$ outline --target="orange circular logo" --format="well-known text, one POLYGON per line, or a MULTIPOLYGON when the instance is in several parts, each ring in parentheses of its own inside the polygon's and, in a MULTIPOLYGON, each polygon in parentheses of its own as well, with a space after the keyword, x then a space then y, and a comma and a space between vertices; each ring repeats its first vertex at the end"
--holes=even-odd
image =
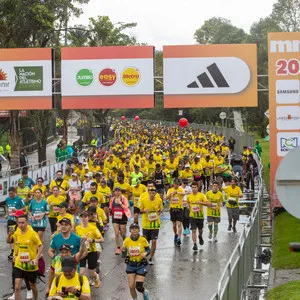
POLYGON ((126 69, 122 72, 122 80, 125 85, 130 86, 134 86, 138 84, 140 80, 140 74, 139 70, 133 67, 130 67, 126 69))
POLYGON ((111 68, 106 68, 101 71, 99 75, 99 80, 102 85, 107 86, 111 86, 116 82, 117 76, 114 70, 110 69, 111 68))

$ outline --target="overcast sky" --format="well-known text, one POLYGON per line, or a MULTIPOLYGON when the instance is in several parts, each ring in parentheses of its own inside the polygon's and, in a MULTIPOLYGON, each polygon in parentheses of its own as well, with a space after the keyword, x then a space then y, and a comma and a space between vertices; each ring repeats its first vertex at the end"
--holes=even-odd
POLYGON ((195 31, 203 25, 204 21, 214 17, 222 17, 231 20, 232 24, 243 29, 248 32, 253 22, 265 17, 271 13, 272 7, 276 0, 90 0, 89 4, 83 6, 83 15, 78 19, 72 21, 72 24, 79 24, 88 25, 90 17, 96 17, 100 15, 108 15, 113 23, 122 22, 136 22, 138 26, 129 32, 136 37, 138 42, 143 42, 161 49, 163 45, 172 45, 195 44, 193 37, 195 31))

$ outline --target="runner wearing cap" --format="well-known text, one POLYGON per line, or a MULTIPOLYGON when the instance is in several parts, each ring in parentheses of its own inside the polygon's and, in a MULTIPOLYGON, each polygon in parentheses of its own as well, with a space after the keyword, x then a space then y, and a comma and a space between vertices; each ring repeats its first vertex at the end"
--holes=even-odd
POLYGON ((182 227, 183 213, 183 202, 182 204, 183 197, 186 193, 185 192, 179 185, 180 182, 179 179, 175 179, 173 185, 173 187, 168 190, 166 198, 168 201, 170 198, 170 218, 173 224, 174 239, 174 243, 178 246, 182 245, 181 244, 182 227))
POLYGON ((122 191, 121 187, 117 186, 116 186, 114 190, 114 196, 111 198, 110 203, 110 209, 112 216, 112 221, 114 228, 116 245, 117 247, 115 254, 117 255, 121 254, 119 238, 120 234, 124 241, 126 234, 126 226, 128 219, 130 216, 129 204, 127 199, 126 197, 122 195, 121 190, 122 191))
POLYGON ((29 204, 32 197, 30 191, 29 187, 24 185, 26 184, 25 183, 23 179, 19 179, 18 182, 18 187, 16 192, 18 196, 20 196, 23 200, 26 206, 26 209, 28 209, 29 204))
POLYGON ((161 225, 160 219, 160 215, 163 209, 163 205, 162 201, 160 197, 156 198, 156 191, 155 187, 149 187, 148 190, 149 197, 142 197, 138 205, 142 214, 142 223, 143 235, 147 240, 149 244, 151 240, 151 249, 149 262, 152 266, 153 263, 153 258, 155 253, 158 236, 161 225))
POLYGON ((69 244, 71 247, 72 251, 72 255, 76 254, 79 250, 80 246, 80 241, 81 241, 80 237, 73 232, 71 231, 72 225, 71 221, 67 218, 64 218, 59 221, 60 227, 60 232, 54 235, 51 241, 50 246, 48 253, 49 257, 53 259, 56 255, 58 255, 60 247, 64 244, 69 244))
POLYGON ((217 243, 218 223, 220 223, 221 211, 221 207, 223 200, 223 194, 220 190, 218 182, 214 181, 212 185, 212 190, 211 190, 206 193, 206 197, 207 199, 212 205, 211 207, 207 207, 207 219, 209 231, 209 239, 211 239, 213 233, 213 241, 217 243))
POLYGON ((80 274, 85 275, 86 264, 88 263, 89 276, 94 280, 94 285, 96 288, 100 287, 101 282, 100 281, 99 276, 96 272, 97 260, 97 252, 96 243, 105 242, 100 232, 96 227, 89 223, 89 217, 88 219, 89 213, 86 211, 80 212, 81 224, 77 226, 75 231, 78 236, 82 237, 86 237, 86 247, 88 252, 87 256, 81 259, 80 264, 80 274))
POLYGON ((58 205, 59 211, 59 213, 57 217, 57 229, 59 232, 60 228, 60 221, 65 218, 69 219, 72 225, 72 230, 73 232, 75 228, 74 217, 73 215, 67 212, 68 208, 68 203, 66 202, 62 202, 58 205))
POLYGON ((145 237, 139 235, 139 225, 134 223, 130 225, 130 236, 125 239, 123 243, 122 250, 122 255, 125 259, 126 266, 126 270, 130 292, 133 300, 137 300, 137 295, 136 291, 142 293, 144 300, 150 300, 148 291, 144 287, 144 283, 145 277, 147 273, 147 262, 146 257, 150 254, 150 250, 149 245, 145 237))
POLYGON ((88 172, 84 175, 84 179, 85 179, 82 183, 82 190, 83 194, 88 193, 86 192, 90 191, 92 183, 97 184, 93 181, 92 176, 93 178, 93 173, 89 172, 88 172))
POLYGON ((106 215, 103 209, 99 207, 98 203, 98 199, 96 197, 92 197, 90 200, 90 205, 87 209, 87 210, 89 214, 89 220, 91 223, 95 223, 102 235, 104 235, 104 225, 108 224, 107 223, 107 220, 106 215))
POLYGON ((62 299, 78 299, 91 300, 91 298, 89 282, 86 276, 80 275, 76 272, 76 261, 74 257, 70 256, 67 256, 62 259, 62 274, 57 277, 53 281, 49 295, 49 300, 62 299), (56 298, 57 295, 60 298, 56 298))
POLYGON ((225 192, 227 201, 226 204, 228 216, 229 225, 228 227, 228 231, 231 231, 231 228, 235 234, 237 232, 236 228, 236 224, 239 219, 239 207, 238 200, 243 197, 243 194, 239 186, 237 186, 237 179, 233 178, 230 185, 223 187, 223 189, 225 192))
POLYGON ((81 199, 81 193, 82 187, 81 182, 78 177, 77 173, 73 172, 72 174, 72 178, 68 180, 69 188, 69 193, 68 191, 69 199, 69 206, 75 214, 78 209, 79 202, 81 199))
MULTIPOLYGON (((58 276, 62 273, 62 259, 67 256, 72 256, 72 247, 68 244, 64 244, 60 247, 59 252, 59 254, 55 256, 51 263, 50 270, 49 268, 49 273, 47 287, 45 294, 46 297, 50 296, 49 295, 50 289, 54 278, 58 276)), ((78 266, 79 268, 79 263, 81 259, 87 255, 87 251, 85 246, 86 238, 82 236, 81 240, 80 249, 79 247, 79 252, 74 255, 73 256, 75 259, 78 266)), ((80 270, 78 267, 77 269, 78 273, 80 270)))
POLYGON ((138 204, 141 194, 147 191, 147 189, 145 185, 141 184, 139 179, 133 178, 132 181, 132 191, 134 203, 134 222, 138 224, 138 220, 140 212, 139 204, 138 204))

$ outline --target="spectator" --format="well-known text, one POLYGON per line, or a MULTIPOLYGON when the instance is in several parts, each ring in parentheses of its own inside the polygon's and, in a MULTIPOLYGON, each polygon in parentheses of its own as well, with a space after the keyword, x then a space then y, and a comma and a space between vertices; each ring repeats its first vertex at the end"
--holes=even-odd
POLYGON ((263 152, 261 145, 260 146, 259 141, 256 141, 255 146, 254 152, 261 158, 262 150, 263 152))
POLYGON ((27 151, 25 148, 23 152, 21 152, 20 157, 20 167, 24 169, 26 168, 27 170, 29 165, 27 153, 27 151))

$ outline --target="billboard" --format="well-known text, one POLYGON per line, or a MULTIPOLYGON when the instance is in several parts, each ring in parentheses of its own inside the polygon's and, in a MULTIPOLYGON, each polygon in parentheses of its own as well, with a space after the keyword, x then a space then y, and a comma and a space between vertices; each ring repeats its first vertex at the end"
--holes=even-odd
POLYGON ((137 108, 154 108, 154 47, 150 46, 128 46, 104 47, 97 47, 62 48, 61 54, 62 64, 62 81, 61 85, 62 99, 62 109, 69 109, 137 108))
POLYGON ((282 158, 291 150, 300 146, 300 64, 299 60, 300 44, 300 33, 295 32, 291 33, 283 32, 281 33, 269 33, 268 37, 269 53, 269 103, 270 125, 270 147, 272 155, 270 157, 270 169, 271 203, 272 208, 281 206, 275 191, 275 177, 278 166, 282 158))
POLYGON ((41 109, 52 109, 52 76, 53 72, 52 53, 52 49, 48 48, 25 48, 23 49, 0 49, 0 110, 18 110, 41 109))
POLYGON ((257 54, 256 45, 252 44, 247 44, 225 45, 202 45, 180 46, 163 46, 164 68, 164 108, 209 107, 253 107, 258 105, 257 94, 257 54))

